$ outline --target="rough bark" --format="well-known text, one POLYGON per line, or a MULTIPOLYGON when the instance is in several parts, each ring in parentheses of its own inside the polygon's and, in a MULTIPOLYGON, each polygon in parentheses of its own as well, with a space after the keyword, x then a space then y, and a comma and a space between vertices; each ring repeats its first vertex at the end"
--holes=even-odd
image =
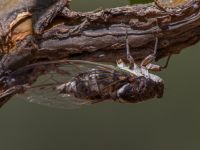
MULTIPOLYGON (((156 57, 157 60, 166 56, 179 53, 183 49, 192 45, 198 42, 200 38, 200 2, 197 0, 191 0, 191 2, 181 6, 169 9, 162 9, 153 3, 140 5, 127 6, 102 10, 97 10, 90 12, 78 12, 71 10, 67 7, 62 8, 62 10, 57 11, 57 16, 53 16, 50 21, 43 26, 44 30, 42 33, 35 32, 39 24, 31 26, 33 22, 35 23, 33 16, 36 11, 29 9, 28 15, 19 21, 5 34, 0 38, 6 42, 1 42, 2 55, 1 64, 1 79, 5 78, 7 74, 21 68, 26 65, 43 61, 59 60, 66 59, 80 59, 96 61, 115 61, 116 59, 125 57, 125 43, 126 29, 128 32, 128 37, 132 55, 138 62, 148 55, 152 53, 155 42, 155 37, 158 37, 159 41, 156 57)), ((2 84, 2 95, 9 89, 2 84)), ((15 94, 18 89, 17 90, 13 90, 15 94)), ((3 95, 1 99, 5 98, 3 95)))

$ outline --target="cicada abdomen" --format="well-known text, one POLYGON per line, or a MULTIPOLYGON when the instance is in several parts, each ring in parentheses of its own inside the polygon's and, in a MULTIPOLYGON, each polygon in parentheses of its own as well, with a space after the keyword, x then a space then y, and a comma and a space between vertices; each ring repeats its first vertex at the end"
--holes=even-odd
POLYGON ((92 69, 86 72, 81 73, 76 76, 73 78, 68 82, 59 86, 58 86, 57 90, 60 90, 60 93, 67 94, 71 95, 79 99, 83 99, 91 101, 93 103, 99 102, 101 101, 110 99, 115 100, 117 97, 117 90, 127 82, 128 82, 129 77, 128 75, 121 72, 119 72, 115 70, 109 70, 105 68, 101 68, 103 69, 92 69))

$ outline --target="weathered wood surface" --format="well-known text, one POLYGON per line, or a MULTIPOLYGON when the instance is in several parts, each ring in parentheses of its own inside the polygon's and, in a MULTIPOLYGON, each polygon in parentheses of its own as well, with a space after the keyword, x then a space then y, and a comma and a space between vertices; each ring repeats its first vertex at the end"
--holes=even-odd
MULTIPOLYGON (((70 9, 68 0, 61 0, 52 5, 48 6, 36 2, 36 0, 31 0, 25 2, 22 0, 16 0, 16 6, 13 6, 5 0, 0 0, 1 7, 0 16, 0 38, 1 60, 1 76, 2 81, 10 73, 26 65, 42 61, 58 60, 65 59, 80 59, 96 61, 114 61, 125 56, 125 40, 126 30, 128 31, 128 35, 132 56, 139 61, 154 51, 153 50, 156 36, 159 39, 158 50, 156 58, 157 60, 166 56, 179 53, 183 49, 192 45, 198 42, 200 38, 200 4, 199 0, 192 0, 188 3, 182 5, 178 7, 169 8, 165 9, 153 3, 140 5, 127 6, 89 12, 77 12, 70 9)), ((2 100, 6 90, 10 90, 10 86, 5 86, 3 81, 1 84, 2 95, 2 100)), ((12 89, 10 93, 16 93, 17 90, 12 89)), ((54 1, 49 0, 51 5, 54 1)), ((29 76, 26 73, 25 77, 29 76)))

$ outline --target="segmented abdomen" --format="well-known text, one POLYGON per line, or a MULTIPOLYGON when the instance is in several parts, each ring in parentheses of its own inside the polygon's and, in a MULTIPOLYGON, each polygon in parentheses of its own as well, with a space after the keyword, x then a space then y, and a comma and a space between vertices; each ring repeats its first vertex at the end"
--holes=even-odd
POLYGON ((125 84, 117 77, 121 76, 121 72, 119 76, 119 74, 117 74, 113 71, 97 69, 94 69, 87 72, 79 74, 70 81, 64 85, 61 85, 59 88, 60 91, 61 89, 61 93, 66 93, 71 95, 71 94, 77 98, 81 99, 92 100, 96 101, 95 100, 101 101, 107 99, 115 99, 114 97, 115 94, 112 97, 112 93, 115 93, 118 88, 122 86, 121 84, 125 84))

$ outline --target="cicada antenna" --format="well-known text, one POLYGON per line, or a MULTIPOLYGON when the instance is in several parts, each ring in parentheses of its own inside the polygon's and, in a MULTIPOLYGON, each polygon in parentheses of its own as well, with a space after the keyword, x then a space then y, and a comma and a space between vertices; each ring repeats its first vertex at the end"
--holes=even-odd
POLYGON ((169 54, 165 65, 163 66, 161 66, 153 64, 151 63, 155 62, 156 57, 158 48, 158 41, 159 41, 157 36, 155 36, 155 43, 153 51, 153 53, 144 58, 142 62, 141 63, 141 67, 145 67, 147 70, 156 71, 161 71, 162 69, 166 69, 169 63, 171 56, 170 54, 169 54))

